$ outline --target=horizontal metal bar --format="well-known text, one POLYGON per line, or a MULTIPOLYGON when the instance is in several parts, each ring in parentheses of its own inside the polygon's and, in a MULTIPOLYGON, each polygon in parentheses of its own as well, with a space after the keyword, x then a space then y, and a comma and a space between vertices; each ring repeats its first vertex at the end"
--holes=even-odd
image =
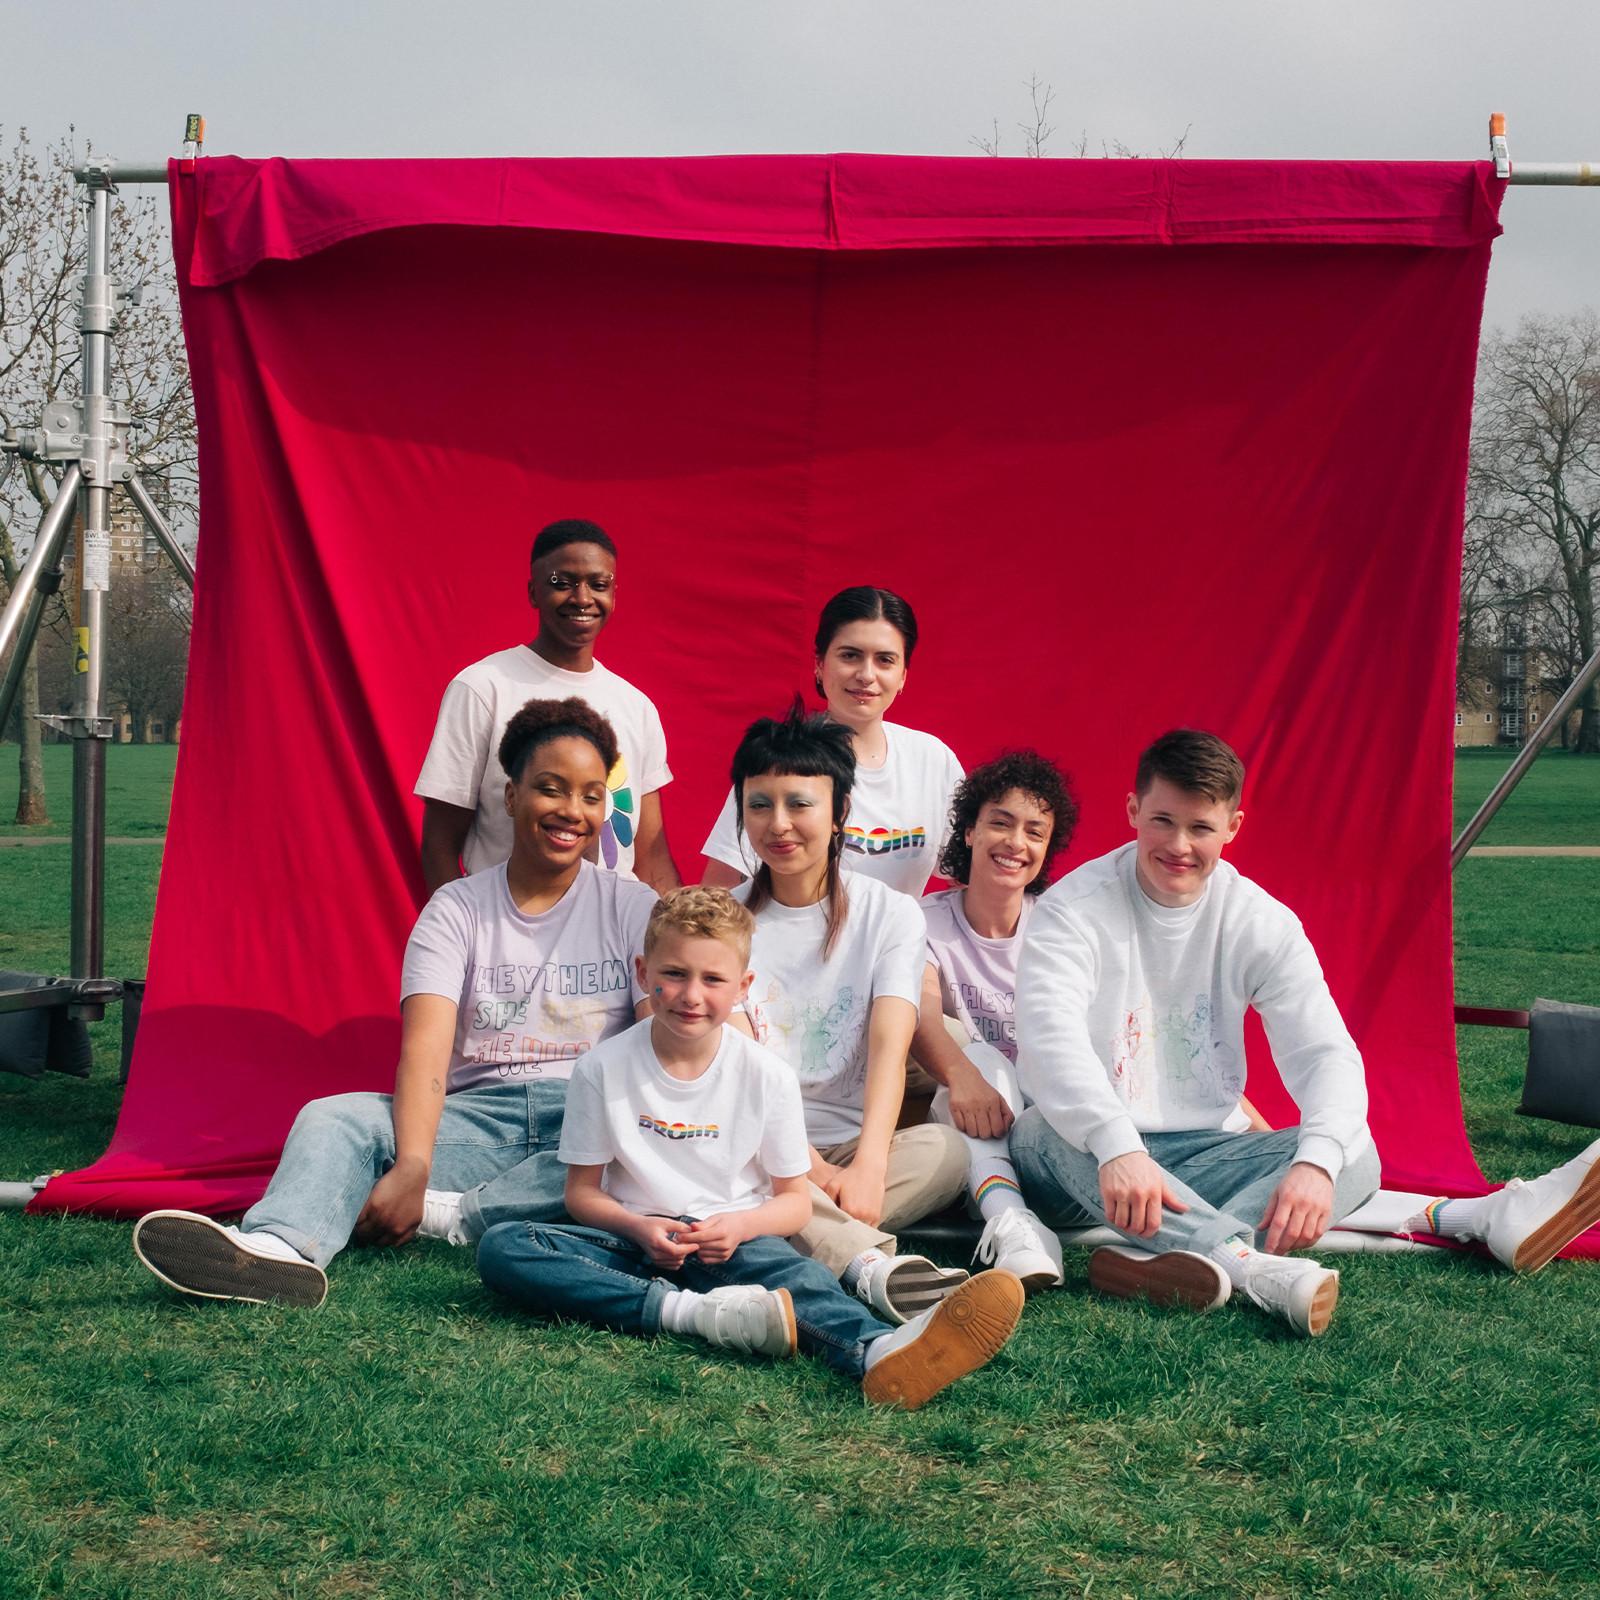
MULTIPOLYGON (((1509 182, 1513 185, 1578 186, 1600 186, 1600 163, 1533 163, 1513 162, 1509 182)), ((107 174, 114 184, 166 184, 169 180, 167 163, 110 162, 74 168, 74 176, 79 182, 93 181, 107 174)))
POLYGON ((88 979, 55 979, 18 989, 0 988, 0 1014, 41 1009, 57 1009, 80 1005, 103 1006, 121 999, 122 983, 116 979, 92 978, 88 979))
POLYGON ((1456 1005, 1454 1009, 1456 1025, 1473 1025, 1527 1030, 1530 1025, 1530 1013, 1525 1010, 1486 1008, 1456 1005))
POLYGON ((75 181, 95 183, 106 177, 114 184, 167 184, 169 180, 168 166, 164 161, 158 164, 148 163, 116 162, 95 163, 74 168, 75 181))
POLYGON ((1600 186, 1600 163, 1558 163, 1534 164, 1513 161, 1509 182, 1513 185, 1600 186))

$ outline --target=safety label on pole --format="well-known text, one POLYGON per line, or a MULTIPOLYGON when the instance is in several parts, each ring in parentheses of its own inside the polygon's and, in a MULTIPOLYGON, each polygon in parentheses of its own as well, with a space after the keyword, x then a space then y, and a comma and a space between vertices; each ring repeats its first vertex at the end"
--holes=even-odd
POLYGON ((78 674, 88 673, 89 667, 90 629, 83 627, 79 627, 74 630, 75 649, 74 662, 74 672, 78 674))
POLYGON ((108 592, 110 585, 111 538, 108 530, 85 530, 83 541, 82 586, 86 591, 108 592))

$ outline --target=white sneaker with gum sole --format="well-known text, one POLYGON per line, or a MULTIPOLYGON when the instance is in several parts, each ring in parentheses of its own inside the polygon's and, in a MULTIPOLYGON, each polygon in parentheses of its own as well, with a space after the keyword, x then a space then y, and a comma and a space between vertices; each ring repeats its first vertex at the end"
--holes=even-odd
POLYGON ((792 1299, 787 1289, 770 1290, 759 1285, 727 1285, 706 1292, 694 1308, 696 1333, 709 1344, 744 1354, 783 1358, 795 1356, 798 1346, 798 1332, 792 1299))
POLYGON ((1339 1293, 1339 1274, 1310 1259, 1259 1254, 1252 1258, 1242 1289, 1257 1306, 1286 1320, 1294 1331, 1305 1337, 1318 1337, 1327 1330, 1336 1307, 1339 1293))
POLYGON ((1008 1271, 990 1270, 971 1278, 929 1310, 869 1345, 869 1365, 861 1384, 867 1401, 915 1411, 949 1384, 985 1365, 1001 1350, 1017 1328, 1026 1300, 1021 1281, 1008 1271))
POLYGON ((1540 1177, 1526 1182, 1515 1178, 1484 1201, 1477 1225, 1482 1241, 1494 1256, 1510 1269, 1523 1274, 1537 1271, 1600 1218, 1600 1140, 1596 1140, 1576 1157, 1540 1177))

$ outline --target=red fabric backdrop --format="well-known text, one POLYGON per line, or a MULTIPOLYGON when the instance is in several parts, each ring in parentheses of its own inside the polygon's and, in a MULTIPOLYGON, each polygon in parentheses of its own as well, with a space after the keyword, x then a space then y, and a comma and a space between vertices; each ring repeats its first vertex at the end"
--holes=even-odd
MULTIPOLYGON (((297 162, 209 159, 173 180, 175 247, 201 424, 202 534, 188 701, 138 1048, 119 1126, 101 1162, 51 1183, 38 1205, 128 1215, 162 1204, 226 1212, 259 1195, 297 1107, 314 1095, 392 1083, 400 952, 421 898, 414 782, 444 683, 464 663, 531 635, 524 588, 531 533, 558 515, 597 518, 622 547, 620 603, 601 655, 658 701, 678 778, 664 796, 673 847, 692 870, 740 728, 810 683, 808 639, 820 601, 846 583, 888 584, 914 601, 924 633, 898 718, 940 734, 970 766, 1012 743, 1033 742, 1072 769, 1084 810, 1069 862, 1117 845, 1133 757, 1149 736, 1179 722, 1223 731, 1253 769, 1236 862, 1301 913, 1369 1066, 1375 1128, 1392 1185, 1473 1192, 1482 1184, 1461 1125, 1453 1042, 1448 851, 1456 575, 1471 386, 1484 282, 1502 189, 1483 166, 795 158, 629 161, 297 162)), ((1276 1121, 1289 1109, 1260 1048, 1249 1090, 1276 1121)))

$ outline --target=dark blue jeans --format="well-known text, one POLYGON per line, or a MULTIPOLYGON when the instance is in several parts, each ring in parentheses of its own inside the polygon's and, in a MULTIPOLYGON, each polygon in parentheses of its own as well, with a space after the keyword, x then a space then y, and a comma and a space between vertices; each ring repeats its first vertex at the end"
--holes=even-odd
POLYGON ((865 1371, 865 1344, 891 1330, 840 1285, 833 1273, 816 1261, 800 1255, 785 1239, 765 1235, 740 1244, 726 1262, 708 1265, 691 1256, 673 1274, 663 1275, 636 1244, 604 1231, 580 1226, 506 1222, 491 1227, 478 1245, 478 1268, 488 1286, 541 1315, 582 1321, 629 1334, 652 1335, 660 1331, 660 1306, 668 1290, 680 1288, 704 1292, 732 1283, 788 1290, 794 1303, 800 1347, 857 1381, 865 1371))

